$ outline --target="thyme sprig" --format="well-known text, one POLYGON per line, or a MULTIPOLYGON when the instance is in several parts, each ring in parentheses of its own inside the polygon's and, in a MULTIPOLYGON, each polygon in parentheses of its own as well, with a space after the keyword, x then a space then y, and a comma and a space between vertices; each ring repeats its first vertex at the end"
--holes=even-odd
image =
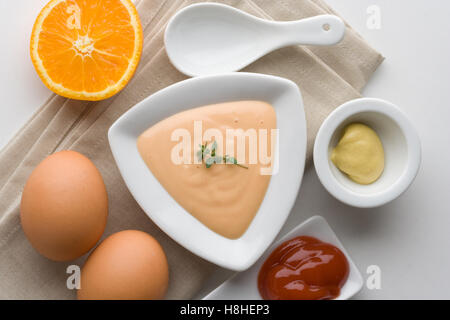
POLYGON ((236 165, 244 169, 248 169, 248 167, 244 165, 238 163, 236 159, 227 155, 221 156, 216 155, 217 146, 217 142, 214 140, 210 148, 208 148, 208 141, 203 145, 199 145, 200 149, 197 153, 198 160, 202 162, 205 161, 206 168, 210 168, 214 164, 221 164, 223 163, 236 165))

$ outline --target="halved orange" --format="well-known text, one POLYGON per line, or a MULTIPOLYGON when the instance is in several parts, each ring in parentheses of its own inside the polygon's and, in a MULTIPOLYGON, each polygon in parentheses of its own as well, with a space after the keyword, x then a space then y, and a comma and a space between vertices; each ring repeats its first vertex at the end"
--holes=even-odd
POLYGON ((31 58, 37 72, 44 83, 49 89, 60 95, 70 98, 82 100, 98 100, 105 99, 119 92, 130 80, 138 64, 142 49, 142 29, 136 8, 130 0, 51 0, 42 10, 37 18, 32 31, 30 47, 31 58))

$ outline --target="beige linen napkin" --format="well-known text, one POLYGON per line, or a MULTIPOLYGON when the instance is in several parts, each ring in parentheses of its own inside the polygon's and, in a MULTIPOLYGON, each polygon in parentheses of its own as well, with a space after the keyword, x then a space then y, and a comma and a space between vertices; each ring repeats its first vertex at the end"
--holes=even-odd
MULTIPOLYGON (((139 0, 137 6, 144 29, 144 50, 139 67, 134 77, 123 91, 110 99, 99 102, 86 102, 70 100, 54 95, 39 110, 0 154, 0 299, 69 299, 75 297, 75 292, 66 288, 66 267, 72 264, 82 265, 86 256, 69 263, 52 262, 42 257, 30 246, 21 229, 19 217, 19 204, 22 189, 27 178, 33 169, 44 157, 58 150, 71 149, 81 152, 90 158, 102 173, 110 197, 110 209, 108 223, 103 238, 119 230, 130 229, 144 230, 158 239, 167 253, 170 266, 170 283, 167 298, 190 298, 198 291, 215 266, 195 256, 177 244, 157 228, 139 207, 125 186, 113 160, 107 140, 107 130, 117 118, 135 104, 156 91, 186 78, 169 63, 163 44, 163 32, 168 19, 179 9, 196 1, 170 0, 139 0)), ((292 47, 279 50, 268 55, 248 67, 245 71, 271 74, 285 77, 297 83, 303 94, 308 125, 308 160, 311 160, 311 148, 317 130, 323 120, 335 107, 348 100, 359 97, 359 92, 383 59, 381 55, 367 45, 363 39, 348 26, 345 38, 339 45, 331 47, 292 47)), ((226 0, 220 1, 267 19, 293 20, 333 11, 320 0, 226 0)))

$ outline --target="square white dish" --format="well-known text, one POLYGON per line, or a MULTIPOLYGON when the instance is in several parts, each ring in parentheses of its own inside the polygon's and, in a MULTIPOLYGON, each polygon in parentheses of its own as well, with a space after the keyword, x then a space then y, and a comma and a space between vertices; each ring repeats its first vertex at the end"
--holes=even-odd
POLYGON ((203 299, 208 300, 262 300, 258 290, 257 280, 259 271, 263 264, 270 254, 274 250, 282 243, 298 236, 311 236, 317 238, 322 241, 332 244, 341 250, 345 255, 349 263, 350 269, 348 278, 336 300, 343 300, 348 299, 360 291, 363 285, 363 279, 359 271, 336 235, 323 217, 319 216, 313 216, 298 226, 274 243, 254 265, 249 269, 243 272, 237 274, 225 282, 214 290, 203 299))
POLYGON ((111 149, 115 160, 128 188, 145 213, 167 234, 178 243, 195 254, 222 267, 238 271, 246 270, 257 260, 275 238, 288 216, 297 196, 303 175, 306 149, 306 124, 301 94, 296 84, 286 79, 267 75, 248 73, 231 73, 227 74, 193 78, 174 84, 148 97, 121 116, 109 129, 108 136, 111 149), (200 222, 177 203, 167 192, 153 175, 140 156, 136 143, 138 136, 144 131, 158 122, 176 113, 200 106, 240 100, 258 100, 270 103, 276 112, 279 135, 278 160, 278 172, 272 176, 264 199, 255 217, 244 235, 238 239, 232 240, 215 233, 200 222))

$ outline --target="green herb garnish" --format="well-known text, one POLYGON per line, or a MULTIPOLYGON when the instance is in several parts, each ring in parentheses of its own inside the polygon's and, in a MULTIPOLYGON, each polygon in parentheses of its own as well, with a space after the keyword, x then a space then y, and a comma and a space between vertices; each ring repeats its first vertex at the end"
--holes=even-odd
POLYGON ((199 145, 200 149, 197 153, 198 160, 202 162, 206 155, 210 153, 210 151, 211 150, 207 149, 207 143, 206 141, 205 145, 199 145))
POLYGON ((216 156, 217 142, 215 141, 214 140, 211 146, 211 149, 209 149, 206 141, 205 145, 199 145, 200 149, 197 153, 197 158, 198 156, 199 161, 203 162, 204 159, 205 161, 206 168, 210 168, 213 164, 222 164, 220 163, 231 164, 236 165, 242 168, 248 169, 248 167, 244 165, 238 163, 236 159, 227 155, 221 156, 216 156), (207 155, 211 155, 208 158, 207 155))

